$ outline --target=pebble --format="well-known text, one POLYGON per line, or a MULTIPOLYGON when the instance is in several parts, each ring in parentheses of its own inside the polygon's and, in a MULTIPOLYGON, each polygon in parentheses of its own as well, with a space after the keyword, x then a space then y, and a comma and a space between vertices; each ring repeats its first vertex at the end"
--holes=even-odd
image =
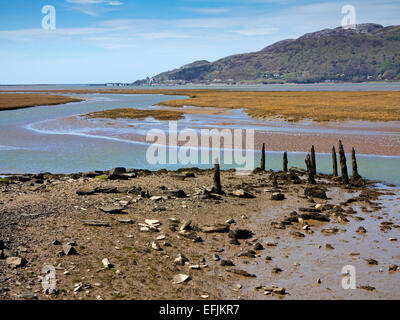
POLYGON ((104 258, 102 261, 104 267, 109 269, 112 268, 113 268, 113 266, 110 262, 108 258, 104 258))

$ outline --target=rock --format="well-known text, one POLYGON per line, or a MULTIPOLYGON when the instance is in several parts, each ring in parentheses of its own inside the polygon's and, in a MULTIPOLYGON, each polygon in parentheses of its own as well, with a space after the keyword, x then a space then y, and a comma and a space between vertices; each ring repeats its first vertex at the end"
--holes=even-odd
POLYGON ((366 262, 370 265, 378 265, 378 261, 371 258, 367 258, 369 259, 366 259, 366 262))
POLYGON ((399 270, 399 266, 394 264, 390 264, 389 267, 389 271, 392 272, 397 271, 399 270))
POLYGON ((369 285, 365 286, 359 286, 359 288, 365 290, 369 291, 373 291, 377 289, 376 288, 371 286, 367 286, 369 285))
POLYGON ((191 265, 189 266, 189 270, 200 270, 200 268, 201 270, 200 265, 196 264, 198 265, 191 265))
POLYGON ((106 213, 111 214, 125 214, 125 211, 124 213, 123 208, 119 207, 104 207, 100 208, 100 210, 106 213))
POLYGON ((174 264, 177 265, 184 266, 186 262, 189 262, 189 259, 184 256, 184 255, 180 253, 181 254, 178 254, 174 261, 174 264))
POLYGON ((219 255, 217 254, 213 254, 213 260, 216 261, 220 261, 221 259, 219 255))
POLYGON ((221 260, 221 266, 234 266, 234 263, 230 260, 221 260))
POLYGON ((68 256, 73 255, 78 255, 78 253, 75 248, 71 245, 69 244, 67 244, 63 246, 63 250, 64 254, 68 256))
POLYGON ((263 250, 264 248, 260 243, 256 243, 254 246, 254 250, 259 251, 263 250))
POLYGON ((275 247, 279 244, 276 242, 266 242, 265 245, 269 247, 275 247))
POLYGON ((188 221, 184 221, 180 228, 181 231, 188 230, 186 231, 191 230, 192 230, 191 223, 193 222, 190 220, 186 220, 188 221))
POLYGON ((256 258, 256 252, 252 250, 247 251, 243 252, 242 252, 238 254, 238 257, 243 257, 256 258))
POLYGON ((255 196, 249 192, 242 189, 237 189, 239 190, 236 190, 231 194, 236 197, 248 199, 255 198, 255 196))
POLYGON ((168 195, 172 197, 181 198, 186 198, 187 196, 187 194, 182 190, 166 190, 165 189, 164 194, 168 195))
POLYGON ((251 277, 255 278, 256 276, 256 275, 248 273, 247 271, 239 269, 226 269, 226 272, 232 273, 242 276, 247 277, 251 277))
POLYGON ((359 233, 367 233, 367 230, 363 227, 362 226, 358 228, 356 232, 359 233))
POLYGON ((285 195, 281 193, 277 192, 275 193, 273 193, 271 197, 271 200, 278 201, 286 200, 285 199, 285 195))
POLYGON ((117 168, 112 169, 109 171, 109 175, 112 176, 118 176, 126 173, 126 168, 121 167, 117 167, 117 168))
POLYGON ((334 247, 330 244, 326 244, 326 249, 330 250, 334 250, 334 247))
POLYGON ((94 189, 83 188, 76 191, 77 196, 78 195, 83 196, 88 195, 92 195, 96 193, 96 190, 94 189))
POLYGON ((160 251, 162 251, 162 248, 155 242, 153 242, 151 246, 153 250, 160 251))
POLYGON ((235 224, 236 222, 233 218, 231 219, 227 219, 229 220, 225 221, 225 224, 235 224))
POLYGON ((300 218, 304 220, 313 220, 325 222, 329 222, 331 220, 328 217, 319 213, 302 213, 304 214, 300 214, 300 218))
POLYGON ((320 278, 317 279, 317 284, 321 284, 322 282, 320 278))
POLYGON ((103 266, 108 269, 110 269, 114 267, 114 265, 110 263, 109 259, 108 258, 104 258, 102 261, 103 266))
POLYGON ((317 187, 307 187, 304 192, 305 196, 307 196, 315 198, 324 199, 328 199, 325 191, 317 187))
POLYGON ((272 269, 272 273, 277 274, 282 272, 283 270, 277 267, 276 267, 272 269))
POLYGON ((286 291, 285 288, 273 288, 272 291, 274 294, 283 295, 285 295, 286 291))
POLYGON ((121 218, 116 220, 119 221, 117 222, 124 224, 132 224, 135 222, 131 219, 127 218, 125 219, 121 218))
POLYGON ((37 297, 35 294, 28 290, 25 290, 22 296, 22 298, 29 300, 33 300, 38 298, 37 297))
POLYGON ((230 232, 229 235, 230 238, 238 240, 239 239, 248 239, 252 237, 253 236, 253 232, 249 230, 243 229, 238 229, 230 232))
POLYGON ((164 199, 164 197, 162 196, 154 196, 149 199, 156 202, 164 199))
POLYGON ((16 267, 15 268, 19 267, 23 267, 27 262, 25 258, 15 257, 8 257, 6 260, 6 264, 12 267, 16 267))
POLYGON ((240 245, 240 243, 237 239, 233 239, 229 241, 230 244, 235 245, 240 245))
POLYGON ((331 228, 327 229, 323 229, 322 228, 321 233, 328 235, 336 234, 339 230, 338 228, 331 228))
POLYGON ((272 261, 272 257, 270 256, 266 256, 265 258, 266 262, 268 262, 272 261))
POLYGON ((183 274, 179 274, 173 277, 172 284, 179 284, 188 282, 191 279, 190 276, 183 274))
POLYGON ((82 220, 81 222, 85 225, 89 226, 102 227, 111 227, 109 223, 104 221, 90 220, 82 220))
POLYGON ((292 235, 298 238, 303 238, 306 236, 302 233, 297 231, 293 231, 292 233, 291 231, 291 235, 292 235))
POLYGON ((63 244, 59 241, 59 240, 55 240, 53 243, 53 245, 58 246, 63 244))
POLYGON ((219 225, 210 226, 206 226, 202 228, 202 231, 205 233, 226 233, 230 231, 230 226, 227 224, 217 224, 219 225))

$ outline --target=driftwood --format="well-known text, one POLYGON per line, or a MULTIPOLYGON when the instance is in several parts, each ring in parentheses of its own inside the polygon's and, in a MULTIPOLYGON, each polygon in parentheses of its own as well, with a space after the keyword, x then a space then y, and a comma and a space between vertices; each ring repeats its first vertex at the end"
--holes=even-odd
POLYGON ((347 184, 349 184, 349 180, 347 168, 347 162, 343 145, 341 140, 339 140, 339 154, 340 162, 342 177, 342 183, 347 184))

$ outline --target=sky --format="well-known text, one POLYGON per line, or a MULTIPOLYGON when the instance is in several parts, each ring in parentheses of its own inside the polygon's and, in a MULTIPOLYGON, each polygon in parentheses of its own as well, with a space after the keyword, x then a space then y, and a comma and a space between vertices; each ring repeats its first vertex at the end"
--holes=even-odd
POLYGON ((233 54, 257 51, 280 40, 298 37, 306 33, 340 26, 343 18, 342 9, 343 5, 353 5, 356 10, 356 23, 378 23, 385 26, 400 25, 400 0, 394 0, 234 0, 30 0, 0 1, 0 84, 56 84, 130 82, 173 69, 197 60, 214 61, 233 54), (44 6, 52 6, 55 11, 55 19, 48 19, 48 11, 41 12, 44 6))

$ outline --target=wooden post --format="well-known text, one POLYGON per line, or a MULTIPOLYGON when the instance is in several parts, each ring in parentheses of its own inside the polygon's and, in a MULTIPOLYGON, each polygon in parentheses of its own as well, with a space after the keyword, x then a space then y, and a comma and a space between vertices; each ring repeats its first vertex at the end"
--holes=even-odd
POLYGON ((315 178, 314 175, 314 171, 312 166, 310 154, 308 154, 305 160, 306 166, 307 166, 308 176, 308 180, 310 184, 316 184, 315 178))
POLYGON ((223 194, 220 177, 220 166, 217 158, 214 161, 214 188, 213 192, 217 194, 223 194))
POLYGON ((264 142, 262 146, 261 161, 261 167, 260 165, 261 170, 265 171, 266 166, 265 159, 265 144, 264 142))
POLYGON ((311 166, 314 174, 317 174, 316 157, 315 154, 315 149, 314 144, 311 149, 311 166))
POLYGON ((283 170, 284 172, 288 172, 288 161, 287 152, 284 152, 283 157, 283 170))
POLYGON ((333 145, 332 151, 332 155, 333 171, 333 177, 337 177, 338 176, 338 172, 337 159, 336 150, 334 146, 333 145))
POLYGON ((341 140, 339 140, 339 154, 340 162, 342 177, 342 182, 345 184, 349 184, 349 181, 347 167, 347 162, 343 145, 341 140))
POLYGON ((358 179, 361 178, 361 177, 358 172, 358 168, 356 156, 355 150, 356 149, 352 148, 352 175, 354 179, 358 179))

